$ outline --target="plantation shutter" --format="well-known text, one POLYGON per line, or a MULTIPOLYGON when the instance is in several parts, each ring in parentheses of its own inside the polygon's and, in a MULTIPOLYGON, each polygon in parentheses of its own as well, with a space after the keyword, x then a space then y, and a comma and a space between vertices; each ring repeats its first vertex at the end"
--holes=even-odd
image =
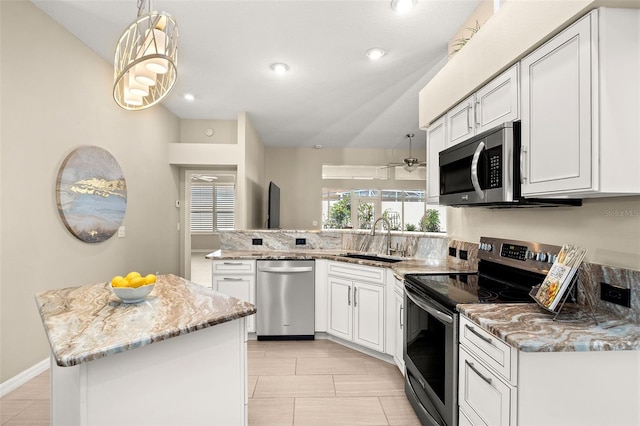
POLYGON ((235 225, 234 218, 235 192, 233 185, 215 185, 215 214, 216 220, 215 228, 218 230, 233 230, 235 225))
POLYGON ((234 219, 235 191, 234 185, 193 185, 191 188, 191 233, 210 233, 216 230, 233 230, 235 225, 234 219))
POLYGON ((205 186, 195 185, 191 187, 191 233, 208 232, 213 232, 213 186, 205 186))

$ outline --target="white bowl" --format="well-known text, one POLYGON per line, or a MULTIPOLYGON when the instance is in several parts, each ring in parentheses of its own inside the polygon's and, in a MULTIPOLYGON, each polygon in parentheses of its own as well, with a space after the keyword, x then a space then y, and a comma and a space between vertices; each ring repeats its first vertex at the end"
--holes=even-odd
POLYGON ((154 288, 155 284, 150 284, 142 286, 136 288, 126 287, 113 287, 111 283, 109 283, 109 286, 115 295, 119 298, 125 303, 137 303, 143 301, 146 297, 154 288))

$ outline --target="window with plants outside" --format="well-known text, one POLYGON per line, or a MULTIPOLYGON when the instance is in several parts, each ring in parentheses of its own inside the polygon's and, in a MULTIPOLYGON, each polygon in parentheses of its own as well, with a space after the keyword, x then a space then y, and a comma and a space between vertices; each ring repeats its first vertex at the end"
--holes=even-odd
POLYGON ((443 208, 437 206, 427 206, 425 202, 425 190, 419 190, 357 189, 358 190, 323 189, 322 206, 323 229, 370 229, 376 219, 381 216, 386 218, 394 231, 445 232, 443 208))

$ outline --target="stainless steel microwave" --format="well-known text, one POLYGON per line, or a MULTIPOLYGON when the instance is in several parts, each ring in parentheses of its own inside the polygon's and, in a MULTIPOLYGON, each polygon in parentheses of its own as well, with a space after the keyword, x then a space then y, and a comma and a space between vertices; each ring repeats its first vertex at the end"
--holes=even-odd
POLYGON ((439 152, 439 166, 440 188, 439 200, 441 205, 456 206, 511 207, 556 206, 565 205, 581 205, 581 199, 535 199, 522 197, 520 174, 521 167, 520 162, 521 145, 520 140, 520 122, 508 122, 474 136, 467 140, 439 152))

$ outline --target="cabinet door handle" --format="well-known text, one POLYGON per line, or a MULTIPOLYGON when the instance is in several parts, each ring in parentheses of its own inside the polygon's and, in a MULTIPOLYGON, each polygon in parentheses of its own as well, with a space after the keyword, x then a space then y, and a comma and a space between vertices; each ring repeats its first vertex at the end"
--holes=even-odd
POLYGON ((241 281, 244 279, 242 278, 238 278, 224 277, 223 280, 228 281, 241 281))
POLYGON ((358 288, 354 287, 354 307, 357 307, 357 289, 358 288))
POLYGON ((465 328, 484 341, 490 344, 492 344, 492 339, 485 336, 476 331, 474 327, 468 326, 470 325, 465 324, 465 328))
POLYGON ((352 305, 351 304, 351 289, 350 287, 347 294, 348 296, 348 306, 352 305))
POLYGON ((520 184, 524 184, 527 179, 527 177, 525 171, 525 163, 526 165, 525 159, 527 151, 527 149, 525 146, 521 146, 520 161, 520 184))
POLYGON ((474 367, 473 363, 471 363, 466 360, 465 359, 465 364, 470 368, 482 379, 487 383, 490 385, 492 384, 492 379, 487 377, 486 377, 482 374, 474 367))
POLYGON ((241 262, 223 262, 224 265, 231 265, 236 266, 243 265, 243 263, 241 262))
POLYGON ((476 99, 474 114, 476 125, 476 126, 480 126, 480 121, 479 114, 480 106, 481 104, 479 98, 477 101, 476 99))
POLYGON ((472 129, 470 117, 471 112, 472 108, 472 103, 469 103, 467 107, 467 122, 468 130, 471 131, 472 129))
POLYGON ((404 308, 402 304, 400 307, 400 317, 399 319, 400 329, 403 329, 403 310, 404 308))

